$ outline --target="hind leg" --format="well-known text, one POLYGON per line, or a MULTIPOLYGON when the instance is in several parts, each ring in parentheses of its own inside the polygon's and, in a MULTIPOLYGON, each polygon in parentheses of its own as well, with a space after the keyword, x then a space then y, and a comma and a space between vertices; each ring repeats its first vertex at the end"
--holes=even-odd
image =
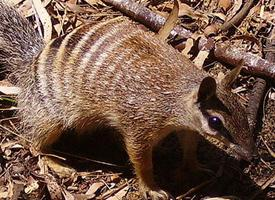
POLYGON ((177 134, 178 139, 181 146, 182 152, 182 157, 184 165, 184 168, 191 171, 195 170, 199 167, 199 163, 197 159, 197 147, 199 139, 199 137, 196 133, 188 131, 184 132, 181 132, 177 134))
POLYGON ((48 121, 44 122, 40 121, 39 123, 33 123, 33 127, 31 127, 31 133, 34 137, 33 138, 33 144, 36 149, 42 152, 48 152, 51 148, 52 145, 59 139, 63 132, 63 128, 61 124, 56 123, 53 121, 48 121))

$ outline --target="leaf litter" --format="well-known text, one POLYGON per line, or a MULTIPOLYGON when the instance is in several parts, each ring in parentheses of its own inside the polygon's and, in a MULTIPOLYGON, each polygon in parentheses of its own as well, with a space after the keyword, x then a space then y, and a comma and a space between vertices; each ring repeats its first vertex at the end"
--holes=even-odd
MULTIPOLYGON (((58 157, 46 156, 32 149, 31 142, 18 131, 15 125, 21 122, 14 115, 16 108, 15 97, 20 90, 4 79, 0 83, 1 106, 0 135, 0 199, 64 199, 68 200, 79 199, 140 199, 137 182, 132 173, 127 158, 112 167, 92 162, 93 158, 89 160, 82 160, 81 157, 74 158, 73 153, 66 158, 60 160, 58 157)), ((204 1, 194 0, 181 1, 178 7, 179 17, 177 24, 193 32, 193 37, 185 41, 177 41, 177 38, 168 38, 168 42, 187 56, 200 68, 204 69, 214 76, 221 77, 229 71, 224 63, 215 61, 210 50, 198 47, 198 39, 204 37, 213 39, 214 43, 221 42, 226 42, 232 45, 261 56, 267 52, 274 52, 274 47, 269 49, 265 48, 267 41, 274 41, 274 34, 269 34, 274 28, 275 19, 274 10, 274 0, 268 0, 258 1, 249 12, 238 19, 236 24, 231 22, 228 30, 221 29, 224 23, 234 19, 248 1, 236 0, 210 0, 204 1)), ((275 143, 274 129, 275 119, 275 100, 270 91, 263 103, 263 118, 259 118, 261 129, 257 134, 257 147, 261 158, 258 162, 242 166, 232 158, 227 158, 223 153, 214 151, 204 143, 199 150, 199 159, 215 169, 221 160, 226 160, 222 163, 224 175, 202 188, 196 189, 199 184, 181 188, 177 196, 191 190, 185 198, 194 199, 275 199, 274 171, 275 165, 274 155, 275 143)), ((66 34, 81 24, 93 21, 103 21, 122 14, 100 0, 11 0, 10 3, 15 6, 34 26, 46 42, 53 38, 66 34)), ((176 157, 173 152, 165 152, 166 147, 174 146, 174 137, 166 141, 160 148, 160 157, 169 155, 164 164, 161 159, 155 158, 163 169, 157 169, 156 174, 165 180, 158 180, 162 185, 168 184, 171 190, 176 190, 171 173, 165 170, 174 168, 179 162, 175 160, 170 161, 172 157, 176 157)), ((248 95, 253 87, 255 78, 247 74, 242 74, 234 85, 233 91, 239 95, 245 106, 249 102, 248 95)), ((155 1, 141 0, 140 3, 163 16, 168 16, 174 5, 173 1, 155 1)), ((165 39, 169 36, 165 32, 161 38, 165 39)), ((274 87, 274 82, 269 82, 269 87, 274 87)), ((112 150, 108 153, 113 154, 112 150)))

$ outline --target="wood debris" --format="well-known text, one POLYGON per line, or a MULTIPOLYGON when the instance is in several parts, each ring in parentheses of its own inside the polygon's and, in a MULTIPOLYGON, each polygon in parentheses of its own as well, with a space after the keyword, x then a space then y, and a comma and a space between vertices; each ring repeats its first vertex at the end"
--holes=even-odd
MULTIPOLYGON (((191 184, 187 181, 182 184, 175 183, 176 176, 172 173, 177 169, 179 162, 178 149, 173 135, 161 146, 155 159, 157 164, 156 175, 160 184, 165 186, 169 189, 180 199, 263 199, 270 200, 275 198, 274 174, 275 164, 274 156, 275 148, 275 99, 274 95, 275 65, 274 55, 275 42, 274 27, 275 23, 274 6, 275 0, 252 1, 232 0, 209 0, 205 1, 193 0, 181 1, 175 0, 175 10, 173 1, 144 0, 138 1, 126 0, 9 0, 10 4, 14 5, 34 26, 44 39, 45 43, 52 39, 68 33, 80 25, 89 22, 96 22, 124 15, 144 25, 150 30, 159 33, 161 39, 166 41, 187 56, 198 67, 208 71, 212 75, 220 79, 228 73, 230 67, 238 64, 239 60, 244 60, 244 72, 233 85, 232 90, 239 95, 242 103, 250 108, 251 126, 254 131, 260 159, 241 167, 239 162, 208 146, 204 141, 199 150, 199 159, 215 171, 223 164, 224 168, 221 177, 204 177, 197 182, 191 184), (164 26, 169 13, 171 17, 164 26)), ((17 109, 15 97, 20 89, 8 82, 5 76, 5 71, 1 71, 0 92, 0 132, 0 199, 105 199, 109 200, 126 199, 140 199, 137 182, 129 164, 127 156, 123 155, 116 160, 115 149, 109 150, 110 160, 99 160, 86 154, 78 154, 68 151, 58 156, 42 155, 32 149, 32 142, 23 136, 17 128, 20 121, 14 115, 17 109)), ((91 144, 88 148, 99 154, 96 146, 101 144, 99 139, 95 144, 91 144)))

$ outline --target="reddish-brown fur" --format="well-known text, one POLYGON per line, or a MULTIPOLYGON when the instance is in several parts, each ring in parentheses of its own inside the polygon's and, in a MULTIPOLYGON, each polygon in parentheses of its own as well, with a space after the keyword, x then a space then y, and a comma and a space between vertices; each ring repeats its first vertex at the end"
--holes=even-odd
MULTIPOLYGON (((36 144, 41 150, 45 150, 60 137, 63 131, 69 128, 75 128, 80 132, 98 124, 103 124, 115 127, 123 137, 129 155, 139 181, 142 194, 153 199, 167 199, 169 195, 156 186, 153 177, 152 150, 156 144, 172 131, 185 132, 184 138, 179 136, 184 147, 183 155, 185 160, 185 165, 196 167, 196 154, 197 134, 200 134, 217 146, 226 145, 245 158, 250 158, 252 151, 253 143, 244 110, 237 100, 236 96, 231 93, 226 85, 218 84, 217 88, 204 86, 214 80, 203 71, 199 70, 186 58, 166 43, 157 39, 153 33, 144 30, 128 19, 121 17, 97 24, 87 24, 82 26, 65 36, 55 39, 44 47, 38 36, 29 39, 41 44, 33 44, 38 47, 34 52, 31 59, 11 63, 14 77, 19 80, 17 84, 23 89, 17 100, 24 130, 35 139, 36 144), (203 111, 220 115, 223 119, 224 124, 231 134, 236 144, 232 143, 209 127, 203 111), (23 70, 27 71, 24 79, 20 79, 23 70), (197 100, 200 94, 206 97, 202 100, 197 100), (20 66, 23 61, 28 65, 20 66), (240 115, 232 115, 237 111, 240 115)), ((16 46, 12 43, 7 44, 16 49, 18 54, 28 51, 16 46)), ((0 8, 4 13, 12 9, 0 2, 0 8)), ((19 21, 24 19, 17 14, 13 14, 19 21)), ((34 32, 32 28, 19 26, 19 28, 30 30, 34 32)), ((7 39, 0 37, 0 42, 7 39)), ((8 61, 8 56, 1 60, 8 61)), ((0 52, 3 47, 0 44, 0 52)))

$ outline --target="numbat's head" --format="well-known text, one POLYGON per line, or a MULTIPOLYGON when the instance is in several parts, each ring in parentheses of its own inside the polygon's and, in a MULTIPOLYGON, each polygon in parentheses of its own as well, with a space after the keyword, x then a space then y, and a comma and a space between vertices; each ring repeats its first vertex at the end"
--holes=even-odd
POLYGON ((238 101, 237 95, 233 94, 230 90, 230 86, 231 84, 239 73, 241 67, 240 66, 236 68, 229 74, 217 85, 215 79, 208 77, 204 78, 200 85, 197 95, 197 107, 199 111, 200 131, 203 136, 210 142, 218 147, 231 153, 233 156, 247 160, 251 160, 254 150, 253 136, 250 130, 245 110, 238 101))

